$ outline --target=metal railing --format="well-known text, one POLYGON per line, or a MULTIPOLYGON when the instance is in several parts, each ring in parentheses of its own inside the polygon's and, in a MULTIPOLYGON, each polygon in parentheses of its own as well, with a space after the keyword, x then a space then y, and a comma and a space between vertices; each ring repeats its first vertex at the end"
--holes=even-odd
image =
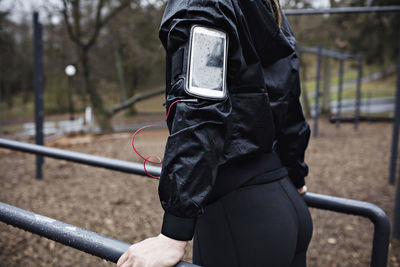
MULTIPOLYGON (((63 160, 70 161, 87 165, 109 169, 132 174, 146 175, 143 169, 143 164, 136 163, 115 159, 98 156, 66 150, 48 147, 27 143, 14 141, 0 138, 0 147, 16 150, 33 154, 40 155, 63 160)), ((152 166, 146 166, 146 169, 152 174, 156 176, 160 176, 161 172, 160 168, 152 166)))
MULTIPOLYGON (((12 225, 54 240, 61 243, 114 262, 130 245, 71 225, 70 225, 5 204, 0 204, 0 220, 12 225)), ((388 218, 384 211, 377 206, 366 202, 312 193, 306 193, 303 197, 309 207, 365 217, 370 219, 374 225, 374 234, 371 261, 371 267, 377 267, 386 266, 387 262, 390 232, 390 223, 388 218)), ((142 175, 146 175, 141 164, 80 153, 8 140, 0 138, 0 147, 56 158, 118 171, 142 175)), ((157 167, 148 168, 151 172, 157 175, 161 174, 161 168, 157 167)), ((187 263, 179 263, 184 265, 178 265, 181 267, 194 265, 187 263)))
POLYGON ((372 253, 370 266, 373 267, 387 266, 387 260, 390 237, 390 222, 388 217, 382 209, 375 205, 367 202, 318 194, 312 193, 306 193, 303 197, 308 206, 314 208, 326 210, 353 215, 360 216, 370 219, 374 225, 374 231, 372 253))
POLYGON ((367 13, 396 12, 400 12, 400 6, 397 6, 393 5, 391 6, 380 6, 358 7, 344 7, 338 8, 316 9, 290 9, 284 10, 285 15, 313 15, 336 14, 346 14, 367 13))
MULTIPOLYGON (((112 262, 116 263, 122 254, 129 248, 130 244, 119 241, 72 225, 61 222, 51 218, 47 217, 25 210, 0 202, 0 220, 8 224, 33 233, 79 250, 112 262)), ((199 266, 182 261, 175 266, 178 267, 194 267, 199 266)))

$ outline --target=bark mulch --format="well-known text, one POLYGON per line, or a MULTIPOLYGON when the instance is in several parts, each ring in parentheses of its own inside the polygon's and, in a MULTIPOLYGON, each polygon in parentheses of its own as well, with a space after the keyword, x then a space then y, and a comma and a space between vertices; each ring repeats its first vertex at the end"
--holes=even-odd
MULTIPOLYGON (((157 192, 158 181, 140 176, 133 175, 47 158, 44 165, 44 177, 42 181, 35 180, 35 156, 4 149, 0 149, 0 201, 47 216, 130 243, 136 242, 159 233, 161 225, 162 209, 159 203, 157 192)), ((361 124, 359 132, 354 132, 351 124, 343 124, 339 130, 332 124, 321 122, 319 138, 312 138, 306 157, 311 171, 307 183, 310 192, 325 194, 371 202, 379 206, 392 218, 393 214, 395 187, 387 185, 392 127, 390 123, 361 124)), ((314 226, 314 233, 308 253, 308 266, 368 266, 371 254, 373 226, 367 219, 319 210, 311 209, 314 226)), ((115 266, 100 259, 54 242, 0 223, 0 266, 115 266)), ((46 145, 102 156, 140 162, 130 147, 130 133, 107 135, 91 135, 67 137, 52 141, 46 145)), ((144 153, 162 155, 168 133, 165 129, 144 131, 137 139, 137 148, 144 153)), ((399 244, 392 242, 389 258, 389 266, 400 266, 399 244)), ((185 260, 191 261, 190 245, 185 256, 185 260)))

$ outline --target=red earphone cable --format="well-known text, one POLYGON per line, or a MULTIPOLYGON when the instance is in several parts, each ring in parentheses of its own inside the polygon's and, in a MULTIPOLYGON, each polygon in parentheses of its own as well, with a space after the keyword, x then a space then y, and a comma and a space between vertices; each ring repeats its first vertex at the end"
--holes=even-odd
MULTIPOLYGON (((146 168, 146 164, 147 162, 150 163, 160 165, 162 164, 162 161, 160 157, 156 155, 149 155, 149 156, 145 158, 144 156, 139 153, 135 147, 134 142, 136 135, 143 130, 149 128, 158 126, 162 126, 159 124, 155 124, 151 125, 145 126, 139 129, 133 134, 132 139, 132 147, 133 149, 136 153, 138 155, 144 160, 143 165, 145 171, 147 175, 153 178, 157 179, 161 178, 159 176, 155 176, 149 173, 146 168), (152 161, 148 160, 151 158, 155 158, 159 160, 157 161, 152 161)), ((165 120, 167 120, 169 116, 171 109, 175 103, 181 102, 184 100, 176 100, 170 105, 165 120)))

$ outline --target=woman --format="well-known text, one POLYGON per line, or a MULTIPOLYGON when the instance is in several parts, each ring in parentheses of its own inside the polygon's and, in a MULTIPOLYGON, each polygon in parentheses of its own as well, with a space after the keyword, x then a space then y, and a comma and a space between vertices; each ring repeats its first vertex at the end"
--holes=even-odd
POLYGON ((300 195, 306 192, 304 178, 309 171, 303 159, 310 133, 309 126, 305 121, 299 101, 300 89, 298 70, 299 62, 295 51, 295 39, 277 0, 169 0, 160 27, 160 38, 166 51, 166 104, 171 112, 167 122, 171 134, 167 142, 159 188, 160 199, 165 212, 161 234, 134 245, 119 259, 118 266, 173 266, 182 258, 187 241, 194 237, 193 262, 203 266, 306 266, 306 251, 312 235, 312 222, 308 209, 300 195))

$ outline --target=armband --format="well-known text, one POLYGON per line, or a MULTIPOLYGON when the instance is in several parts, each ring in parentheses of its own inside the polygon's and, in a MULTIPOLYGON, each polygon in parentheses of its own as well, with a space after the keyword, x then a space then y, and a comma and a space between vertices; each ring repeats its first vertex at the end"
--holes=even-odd
POLYGON ((227 51, 228 35, 223 31, 212 28, 196 25, 191 28, 189 48, 187 78, 186 80, 185 91, 190 95, 206 99, 216 100, 225 99, 227 94, 226 84, 227 56, 227 51))

